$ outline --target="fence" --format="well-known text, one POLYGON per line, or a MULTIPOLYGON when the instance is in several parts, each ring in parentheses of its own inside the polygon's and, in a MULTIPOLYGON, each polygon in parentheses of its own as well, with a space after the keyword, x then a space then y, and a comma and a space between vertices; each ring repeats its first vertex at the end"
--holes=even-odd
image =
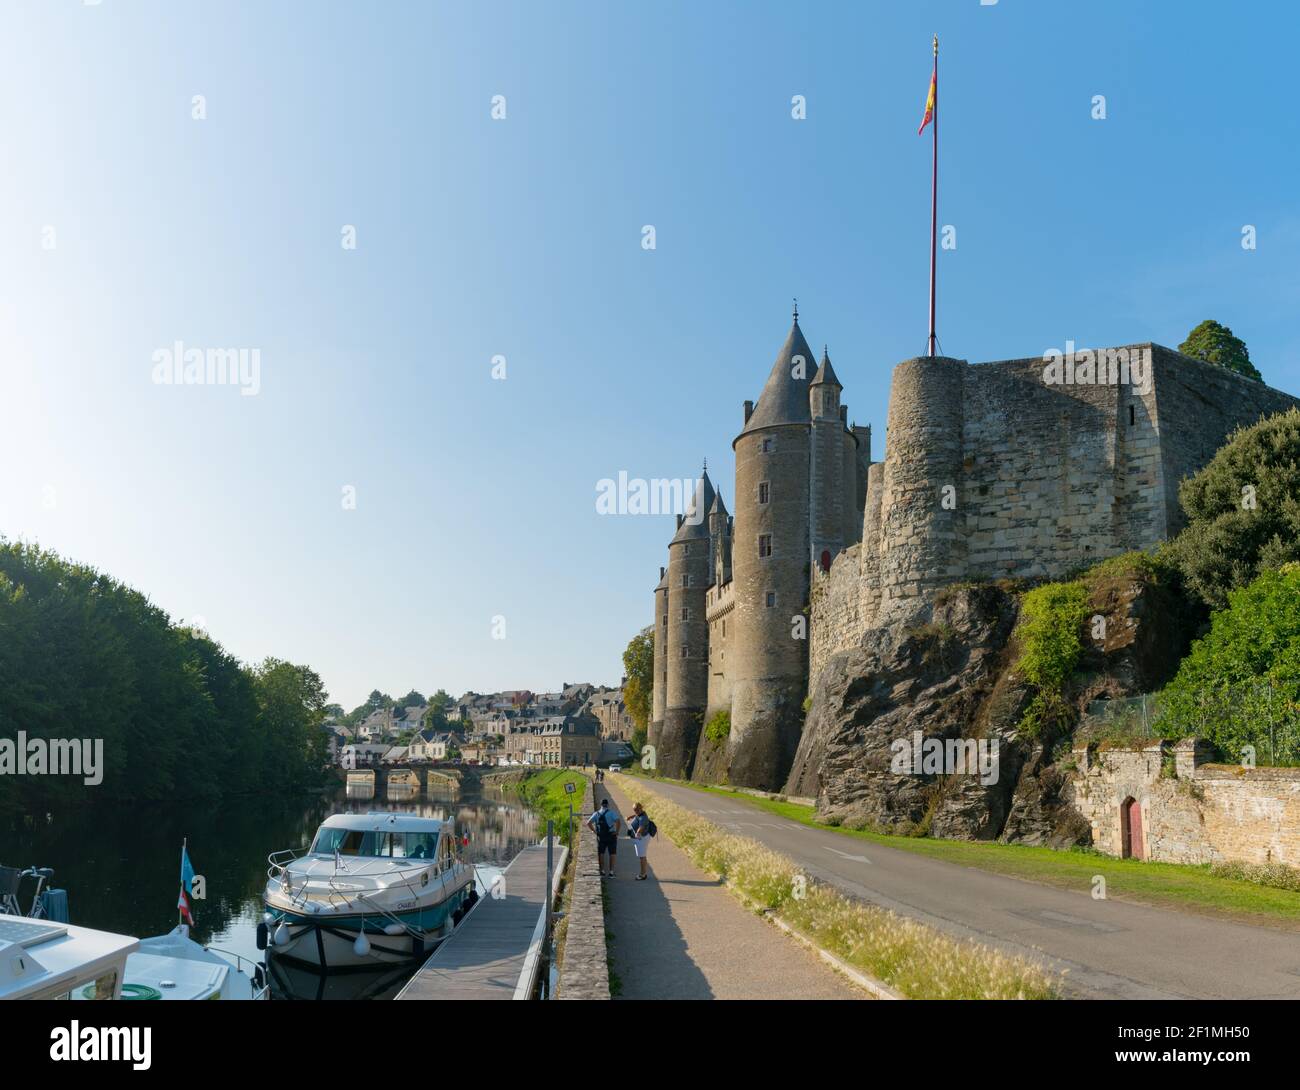
POLYGON ((1210 739, 1232 760, 1243 760, 1253 746, 1253 763, 1268 766, 1300 766, 1300 677, 1279 677, 1226 685, 1168 698, 1162 693, 1149 693, 1127 698, 1092 701, 1080 723, 1078 738, 1122 737, 1151 739, 1192 736, 1210 739))

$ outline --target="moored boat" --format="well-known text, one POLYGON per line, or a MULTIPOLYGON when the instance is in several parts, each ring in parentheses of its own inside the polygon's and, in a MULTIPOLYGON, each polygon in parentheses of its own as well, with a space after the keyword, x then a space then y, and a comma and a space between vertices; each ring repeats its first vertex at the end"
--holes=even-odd
POLYGON ((454 823, 402 813, 373 812, 365 814, 338 814, 325 819, 308 849, 277 852, 268 857, 268 879, 263 898, 268 913, 259 928, 259 947, 271 946, 273 955, 321 968, 368 967, 408 961, 430 952, 454 927, 477 897, 472 866, 460 858, 454 823))

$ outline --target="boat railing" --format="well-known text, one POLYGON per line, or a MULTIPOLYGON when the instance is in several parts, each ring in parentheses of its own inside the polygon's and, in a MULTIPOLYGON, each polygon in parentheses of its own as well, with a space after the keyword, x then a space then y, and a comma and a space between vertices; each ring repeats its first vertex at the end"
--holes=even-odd
POLYGON ((268 864, 267 877, 269 881, 283 878, 284 873, 288 865, 308 852, 310 846, 306 846, 296 849, 287 849, 271 853, 267 857, 268 864))

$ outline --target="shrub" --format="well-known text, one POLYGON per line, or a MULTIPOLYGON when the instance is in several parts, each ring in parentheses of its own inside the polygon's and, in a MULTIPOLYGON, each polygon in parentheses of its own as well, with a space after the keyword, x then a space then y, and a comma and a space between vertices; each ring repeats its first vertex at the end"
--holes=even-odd
POLYGON ((1037 690, 1023 714, 1018 728, 1030 737, 1036 737, 1047 726, 1059 721, 1069 713, 1063 691, 1077 664, 1083 648, 1080 631, 1089 609, 1087 590, 1081 582, 1045 584, 1026 593, 1022 601, 1021 616, 1016 633, 1021 648, 1017 666, 1019 673, 1037 690))
POLYGON ((1300 409, 1270 416, 1251 427, 1237 430, 1203 470, 1181 483, 1179 497, 1189 523, 1169 545, 1166 553, 1182 572, 1191 590, 1212 608, 1225 608, 1229 592, 1245 586, 1264 571, 1280 568, 1284 563, 1300 560, 1300 409))
POLYGON ((1210 632, 1196 643, 1160 696, 1161 714, 1158 729, 1171 735, 1198 735, 1208 738, 1231 760, 1241 760, 1244 745, 1254 746, 1257 763, 1300 764, 1300 564, 1289 564, 1280 570, 1263 573, 1247 587, 1229 594, 1229 608, 1213 613, 1210 632))
POLYGON ((724 709, 716 713, 710 718, 705 727, 705 735, 707 739, 715 743, 723 743, 728 739, 731 729, 730 713, 724 709))

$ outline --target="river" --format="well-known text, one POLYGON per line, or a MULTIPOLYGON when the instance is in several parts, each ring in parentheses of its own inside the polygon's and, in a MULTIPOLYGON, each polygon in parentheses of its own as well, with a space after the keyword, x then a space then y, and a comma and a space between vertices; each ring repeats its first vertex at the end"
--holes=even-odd
MULTIPOLYGON (((452 817, 470 840, 463 853, 487 881, 523 847, 537 840, 537 816, 512 794, 470 781, 462 791, 405 789, 404 799, 395 784, 390 797, 377 799, 340 786, 334 794, 299 799, 237 798, 214 804, 133 805, 41 815, 16 830, 0 831, 0 863, 14 867, 42 866, 54 869, 53 887, 67 889, 72 923, 140 937, 163 934, 177 924, 181 844, 186 840, 193 869, 206 880, 207 899, 195 901, 194 939, 253 961, 263 960, 255 945, 269 852, 308 845, 319 823, 332 812, 404 811, 442 820, 452 817)), ((363 971, 322 975, 273 962, 272 998, 391 998, 419 964, 374 973, 363 971)), ((23 891, 30 898, 31 882, 24 882, 23 891)))

